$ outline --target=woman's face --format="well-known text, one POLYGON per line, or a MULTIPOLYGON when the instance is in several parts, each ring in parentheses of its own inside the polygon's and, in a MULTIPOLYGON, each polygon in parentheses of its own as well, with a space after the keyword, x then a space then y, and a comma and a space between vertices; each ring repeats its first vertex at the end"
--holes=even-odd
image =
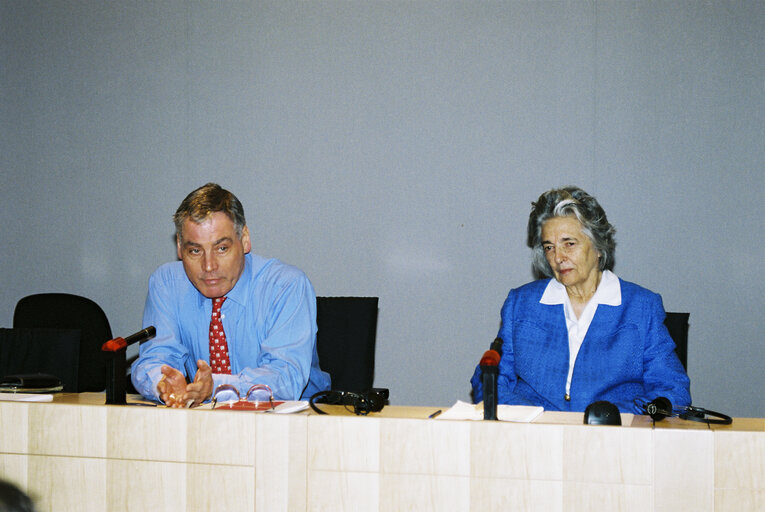
POLYGON ((597 286, 599 273, 599 253, 594 247, 589 237, 582 232, 582 225, 576 217, 554 217, 544 222, 542 226, 542 245, 545 256, 552 270, 555 279, 567 287, 583 287, 589 292, 593 292, 597 286))

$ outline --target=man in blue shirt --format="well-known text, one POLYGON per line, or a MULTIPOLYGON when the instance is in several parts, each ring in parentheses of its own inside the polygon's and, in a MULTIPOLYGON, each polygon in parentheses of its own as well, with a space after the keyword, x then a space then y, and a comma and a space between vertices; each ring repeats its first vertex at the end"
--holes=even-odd
POLYGON ((162 265, 151 275, 143 319, 143 326, 155 325, 157 337, 141 345, 139 355, 132 367, 132 381, 137 391, 149 399, 160 400, 170 407, 195 406, 211 398, 216 388, 223 384, 233 385, 243 398, 254 384, 267 384, 277 400, 296 400, 330 388, 329 375, 320 369, 316 347, 316 315, 315 294, 309 279, 298 269, 273 259, 267 259, 250 253, 251 243, 241 204, 233 194, 216 184, 209 183, 188 194, 174 215, 178 261, 162 265))

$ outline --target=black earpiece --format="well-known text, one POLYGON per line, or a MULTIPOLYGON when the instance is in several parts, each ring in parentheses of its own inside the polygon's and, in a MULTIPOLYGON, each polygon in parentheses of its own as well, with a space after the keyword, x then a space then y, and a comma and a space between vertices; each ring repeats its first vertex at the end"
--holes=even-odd
POLYGON ((673 407, 669 399, 662 397, 658 397, 647 403, 642 400, 635 400, 635 403, 648 415, 655 421, 659 421, 667 417, 678 417, 684 420, 700 422, 710 424, 722 424, 726 425, 732 423, 732 417, 721 413, 690 405, 676 408, 673 407))
POLYGON ((658 397, 651 401, 645 404, 643 408, 646 414, 650 416, 655 421, 659 421, 665 418, 673 415, 673 409, 670 400, 664 397, 658 397))

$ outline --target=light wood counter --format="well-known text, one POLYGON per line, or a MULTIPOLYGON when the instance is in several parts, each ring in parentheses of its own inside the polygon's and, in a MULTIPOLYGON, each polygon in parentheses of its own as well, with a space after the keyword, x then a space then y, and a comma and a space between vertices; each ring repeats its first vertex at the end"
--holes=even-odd
POLYGON ((390 406, 375 414, 359 418, 339 407, 327 408, 332 415, 316 415, 311 410, 289 415, 235 411, 190 410, 138 405, 105 406, 102 394, 58 395, 52 403, 0 402, 0 475, 31 493, 40 511, 199 510, 251 511, 308 510, 354 511, 445 510, 737 510, 765 510, 765 419, 736 418, 732 426, 710 426, 669 419, 654 425, 647 417, 635 416, 630 427, 585 426, 579 413, 544 413, 532 423, 439 420, 426 418, 440 407, 390 406))

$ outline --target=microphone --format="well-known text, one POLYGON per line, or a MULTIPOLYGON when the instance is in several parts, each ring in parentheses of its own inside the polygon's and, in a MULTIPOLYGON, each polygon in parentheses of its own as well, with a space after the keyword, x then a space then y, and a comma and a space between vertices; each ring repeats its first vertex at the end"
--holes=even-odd
POLYGON ((480 363, 481 367, 487 366, 492 367, 497 367, 501 359, 501 355, 497 351, 490 349, 485 352, 481 358, 480 363))
POLYGON ((484 420, 497 420, 497 380, 499 372, 499 364, 501 359, 503 339, 497 337, 491 345, 491 348, 484 353, 479 363, 482 373, 482 380, 484 411, 484 420))
POLYGON ((150 326, 131 335, 126 338, 118 337, 108 341, 102 345, 102 351, 108 353, 104 356, 108 360, 107 371, 106 404, 113 404, 122 405, 126 404, 126 347, 134 343, 145 341, 155 336, 156 330, 154 326, 150 326))
POLYGON ((129 336, 124 340, 128 346, 136 342, 140 343, 149 339, 153 338, 156 334, 156 330, 154 326, 150 326, 129 336))
POLYGON ((111 352, 115 352, 132 344, 138 342, 142 342, 154 337, 156 333, 156 330, 154 326, 150 326, 131 335, 126 338, 118 337, 108 341, 102 345, 102 351, 111 352))
POLYGON ((499 337, 497 337, 492 343, 489 350, 493 350, 498 353, 501 358, 502 355, 503 339, 499 337))

